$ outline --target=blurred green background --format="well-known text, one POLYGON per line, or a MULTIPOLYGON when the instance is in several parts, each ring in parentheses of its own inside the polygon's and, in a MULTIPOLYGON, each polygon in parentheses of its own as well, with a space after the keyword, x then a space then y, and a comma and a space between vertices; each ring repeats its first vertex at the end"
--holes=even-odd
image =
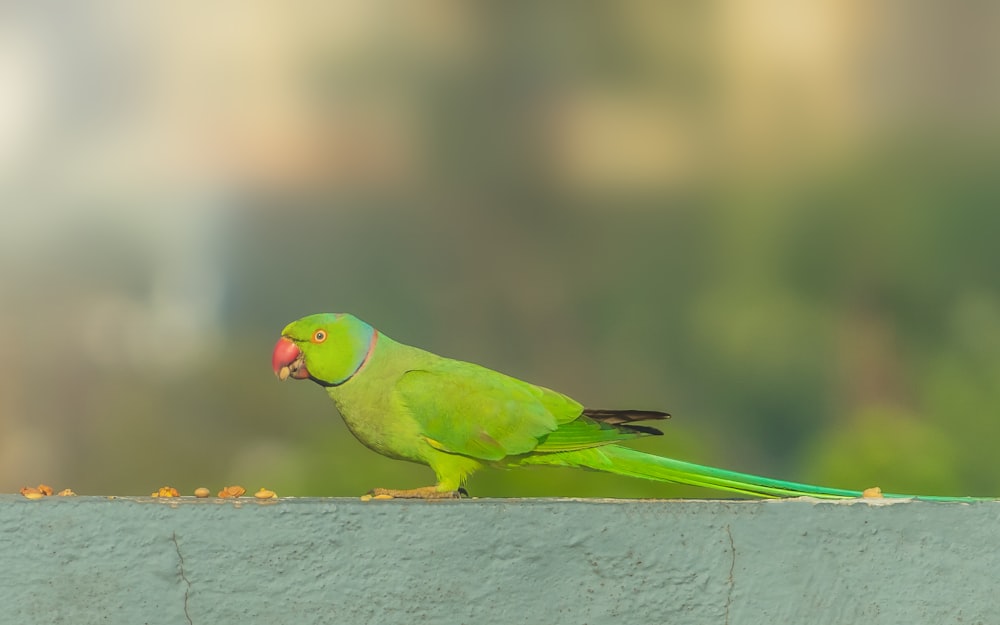
MULTIPOLYGON (((307 383, 278 383, 269 369, 270 349, 286 322, 316 311, 352 312, 396 339, 563 391, 589 406, 662 409, 674 413, 663 437, 641 441, 639 448, 707 464, 831 486, 925 493, 999 495, 1000 373, 1000 10, 989 4, 835 1, 550 3, 346 2, 258 5, 224 3, 9 3, 0 8, 0 408, 0 493, 41 481, 84 494, 146 494, 161 486, 268 486, 283 495, 357 495, 375 486, 414 487, 431 483, 429 469, 378 457, 351 438, 322 390, 307 383)), ((541 469, 477 474, 468 487, 477 496, 712 496, 711 492, 569 470, 541 469)))

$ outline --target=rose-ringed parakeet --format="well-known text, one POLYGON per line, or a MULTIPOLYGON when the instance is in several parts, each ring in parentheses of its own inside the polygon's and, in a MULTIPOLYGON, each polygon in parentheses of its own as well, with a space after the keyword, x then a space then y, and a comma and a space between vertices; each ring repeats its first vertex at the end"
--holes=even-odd
MULTIPOLYGON (((738 473, 640 452, 618 444, 640 437, 663 434, 660 430, 635 422, 665 419, 670 415, 659 411, 587 409, 568 396, 471 363, 446 358, 395 341, 350 314, 330 313, 306 316, 285 326, 271 356, 274 373, 281 379, 311 380, 326 389, 353 435, 368 448, 389 457, 427 465, 436 473, 436 485, 409 490, 375 488, 371 494, 407 498, 456 498, 466 478, 487 465, 506 468, 534 465, 577 467, 666 482, 681 483, 761 497, 791 497, 850 498, 863 496, 861 491, 827 488, 738 473)), ((966 498, 928 497, 939 500, 962 500, 966 498)))

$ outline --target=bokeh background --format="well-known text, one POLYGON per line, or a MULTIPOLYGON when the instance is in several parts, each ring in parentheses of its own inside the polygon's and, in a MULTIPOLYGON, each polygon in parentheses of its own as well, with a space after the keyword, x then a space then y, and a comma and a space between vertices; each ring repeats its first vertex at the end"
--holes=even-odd
MULTIPOLYGON (((357 495, 374 486, 412 487, 431 483, 429 469, 378 457, 351 438, 321 389, 302 382, 277 383, 268 365, 271 347, 287 321, 319 311, 350 311, 399 340, 561 390, 590 406, 669 409, 665 436, 640 442, 642 449, 708 464, 834 486, 923 493, 1000 495, 1000 106, 1000 9, 989 3, 823 1, 573 3, 343 0, 334 2, 244 3, 13 2, 0 12, 0 493, 40 482, 86 494, 146 494, 161 486, 268 486, 283 495, 357 495)), ((705 491, 563 469, 479 473, 468 486, 474 495, 711 496, 705 491)))

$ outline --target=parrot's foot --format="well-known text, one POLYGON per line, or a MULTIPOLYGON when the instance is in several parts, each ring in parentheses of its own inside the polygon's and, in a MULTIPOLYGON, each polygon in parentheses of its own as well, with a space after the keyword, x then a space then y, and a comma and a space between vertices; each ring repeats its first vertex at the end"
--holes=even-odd
POLYGON ((397 489, 375 488, 367 494, 368 497, 376 499, 406 498, 411 499, 457 499, 468 495, 464 488, 453 491, 439 491, 436 486, 421 487, 421 488, 401 490, 397 489))

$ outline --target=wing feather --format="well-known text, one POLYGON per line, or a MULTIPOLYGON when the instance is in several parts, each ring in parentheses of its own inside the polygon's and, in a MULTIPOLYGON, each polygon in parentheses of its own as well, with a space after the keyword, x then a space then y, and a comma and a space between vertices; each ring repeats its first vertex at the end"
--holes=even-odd
POLYGON ((425 440, 435 449, 488 461, 497 461, 505 457, 538 452, 559 452, 589 448, 662 433, 657 429, 630 423, 634 421, 668 418, 666 412, 623 410, 584 410, 581 404, 560 393, 522 381, 474 364, 451 360, 444 360, 430 367, 406 372, 394 388, 397 396, 421 427, 425 440))
POLYGON ((394 388, 398 397, 421 426, 425 437, 438 449, 490 461, 530 452, 538 446, 539 440, 557 429, 561 423, 571 422, 582 413, 582 406, 570 398, 555 392, 470 363, 446 361, 432 368, 407 371, 394 388))

